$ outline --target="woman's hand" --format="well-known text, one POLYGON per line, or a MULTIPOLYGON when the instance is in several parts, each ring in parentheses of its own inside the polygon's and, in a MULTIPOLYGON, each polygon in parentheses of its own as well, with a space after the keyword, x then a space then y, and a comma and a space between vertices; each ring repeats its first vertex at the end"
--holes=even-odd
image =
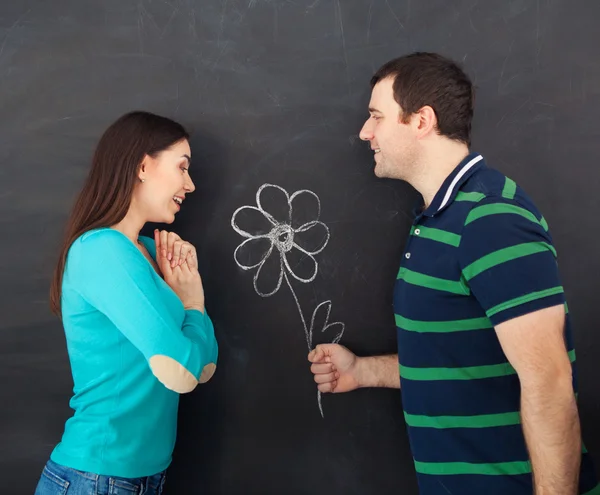
POLYGON ((165 281, 174 291, 178 296, 186 309, 196 309, 204 313, 204 292, 201 278, 198 269, 196 251, 193 245, 183 240, 175 233, 155 230, 155 238, 157 261, 165 281))
POLYGON ((156 228, 155 233, 155 239, 157 250, 157 258, 162 254, 170 263, 171 268, 182 265, 184 261, 191 261, 197 265, 196 251, 194 246, 188 242, 182 240, 180 236, 173 232, 169 232, 164 230, 160 231, 156 228))

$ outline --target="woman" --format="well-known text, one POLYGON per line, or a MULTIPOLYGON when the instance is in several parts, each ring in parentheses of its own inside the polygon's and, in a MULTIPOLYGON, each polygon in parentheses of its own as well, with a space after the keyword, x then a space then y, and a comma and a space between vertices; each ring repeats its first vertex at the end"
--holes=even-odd
POLYGON ((52 284, 50 297, 52 310, 62 318, 74 381, 74 395, 70 403, 75 413, 66 423, 62 440, 54 449, 38 483, 36 495, 59 494, 161 494, 175 439, 179 394, 189 392, 212 377, 215 370, 218 350, 211 321, 205 311, 203 288, 194 247, 171 232, 155 231, 153 239, 139 235, 146 222, 172 223, 186 196, 196 189, 188 173, 191 155, 187 132, 182 126, 166 118, 144 112, 134 112, 122 116, 105 131, 95 151, 91 170, 72 212, 52 284))

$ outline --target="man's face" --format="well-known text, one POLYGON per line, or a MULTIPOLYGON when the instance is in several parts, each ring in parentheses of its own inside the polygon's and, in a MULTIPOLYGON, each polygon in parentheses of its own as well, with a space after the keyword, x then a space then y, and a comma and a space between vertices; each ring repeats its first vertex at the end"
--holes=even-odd
POLYGON ((417 140, 411 125, 411 120, 406 123, 402 122, 402 109, 395 100, 393 94, 393 78, 389 77, 380 81, 373 88, 369 105, 369 111, 370 115, 360 132, 360 139, 369 142, 374 152, 375 166, 374 172, 377 177, 400 179, 405 180, 410 177, 412 171, 415 167, 417 152, 417 140))

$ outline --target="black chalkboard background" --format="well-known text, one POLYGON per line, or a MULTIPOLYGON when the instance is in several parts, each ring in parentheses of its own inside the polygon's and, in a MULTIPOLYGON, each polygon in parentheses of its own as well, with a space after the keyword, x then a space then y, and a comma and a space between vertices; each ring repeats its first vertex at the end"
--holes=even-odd
MULTIPOLYGON (((320 199, 320 220, 329 228, 329 242, 315 258, 319 272, 311 283, 290 282, 308 326, 316 305, 331 300, 330 323, 345 323, 341 342, 361 354, 395 352, 395 336, 391 292, 417 194, 406 184, 374 178, 371 151, 357 136, 367 112, 370 76, 386 60, 416 50, 434 50, 463 62, 478 88, 473 149, 527 190, 547 218, 555 241, 575 329, 581 386, 580 405, 586 444, 593 455, 600 455, 600 394, 598 390, 597 274, 600 270, 595 213, 599 207, 600 64, 598 60, 600 4, 591 0, 429 0, 422 2, 407 0, 129 0, 79 1, 3 0, 0 6, 0 378, 0 472, 4 494, 30 494, 70 412, 68 405, 72 384, 61 324, 48 312, 47 287, 67 212, 87 171, 95 143, 107 125, 128 110, 143 109, 173 117, 191 129, 195 190, 172 228, 197 246, 207 299, 220 345, 220 364, 213 381, 181 399, 178 442, 167 485, 167 494, 417 494, 417 488, 397 390, 363 390, 345 395, 323 397, 324 419, 318 410, 316 390, 306 359, 308 346, 295 299, 285 280, 276 294, 261 298, 252 286, 256 269, 244 271, 234 262, 234 249, 245 240, 230 224, 237 208, 256 204, 256 193, 263 184, 275 184, 290 193, 307 188, 320 199)), ((316 220, 316 200, 305 193, 294 204, 296 222, 316 220)), ((261 233, 261 217, 242 211, 238 224, 261 233)), ((276 216, 288 208, 274 193, 262 205, 276 216)), ((342 325, 315 332, 313 344, 333 339, 342 325)), ((260 262, 259 248, 243 251, 239 259, 247 264, 260 262)), ((264 270, 264 284, 275 284, 278 272, 264 270)), ((316 245, 324 234, 316 228, 307 235, 316 245)), ((316 321, 323 327, 325 306, 316 321)))

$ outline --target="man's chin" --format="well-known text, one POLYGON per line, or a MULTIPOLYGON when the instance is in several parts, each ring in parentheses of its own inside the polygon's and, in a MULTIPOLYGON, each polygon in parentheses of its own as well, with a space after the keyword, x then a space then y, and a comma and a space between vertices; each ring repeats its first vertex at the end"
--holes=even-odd
POLYGON ((386 178, 387 176, 385 173, 385 172, 381 165, 376 163, 374 169, 374 175, 379 178, 386 178))

